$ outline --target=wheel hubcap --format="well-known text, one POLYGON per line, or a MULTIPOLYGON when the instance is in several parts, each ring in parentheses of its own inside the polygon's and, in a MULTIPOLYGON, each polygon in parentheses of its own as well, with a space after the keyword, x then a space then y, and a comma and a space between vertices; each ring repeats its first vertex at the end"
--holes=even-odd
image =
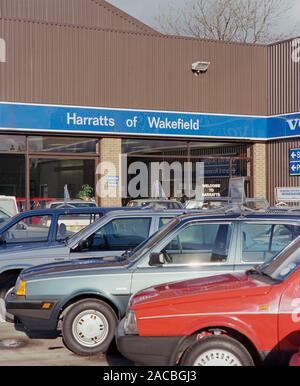
POLYGON ((72 331, 76 341, 81 345, 88 347, 94 347, 99 345, 104 342, 107 336, 109 331, 109 327, 108 322, 104 315, 100 312, 95 310, 87 310, 80 313, 75 319, 72 326, 72 331))
POLYGON ((235 355, 228 351, 224 350, 214 349, 215 350, 210 350, 205 352, 199 356, 197 358, 194 363, 194 366, 242 366, 241 362, 235 355))

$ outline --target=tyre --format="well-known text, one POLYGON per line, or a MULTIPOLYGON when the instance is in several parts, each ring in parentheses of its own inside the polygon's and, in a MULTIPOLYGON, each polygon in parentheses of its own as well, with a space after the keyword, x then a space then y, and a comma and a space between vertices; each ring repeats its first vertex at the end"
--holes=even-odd
POLYGON ((85 299, 74 304, 66 313, 63 320, 62 330, 63 342, 68 349, 78 355, 83 356, 91 356, 106 352, 110 344, 114 337, 115 330, 117 323, 117 316, 111 307, 107 304, 105 302, 93 299, 85 299))
MULTIPOLYGON (((0 299, 2 299, 4 303, 7 296, 13 289, 15 285, 17 278, 17 276, 13 275, 11 276, 7 276, 2 282, 1 280, 0 289, 0 299)), ((9 322, 13 323, 15 319, 14 315, 11 314, 5 311, 5 319, 8 323, 9 322)))
POLYGON ((250 354, 242 344, 233 338, 225 336, 212 336, 204 338, 189 348, 184 355, 181 364, 183 366, 254 366, 253 360, 250 354))

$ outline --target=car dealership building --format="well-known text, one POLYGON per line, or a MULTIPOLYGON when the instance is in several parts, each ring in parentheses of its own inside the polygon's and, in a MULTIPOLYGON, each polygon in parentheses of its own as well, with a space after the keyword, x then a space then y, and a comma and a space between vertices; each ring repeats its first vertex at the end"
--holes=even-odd
MULTIPOLYGON (((102 172, 96 166, 102 161, 115 163, 117 169, 107 176, 107 184, 120 185, 120 154, 126 154, 128 165, 136 161, 150 162, 195 161, 204 162, 205 187, 213 195, 227 195, 230 177, 246 176, 248 196, 265 197, 275 204, 275 188, 300 186, 300 152, 290 150, 300 148, 300 64, 297 53, 300 42, 296 39, 268 45, 240 44, 163 35, 102 0, 0 0, 0 194, 15 195, 23 207, 62 198, 64 184, 68 185, 71 196, 75 198, 82 185, 87 184, 95 188, 102 172), (192 63, 209 62, 208 71, 197 74, 192 70, 192 63)), ((101 198, 98 202, 103 205, 119 205, 122 198, 101 198)))

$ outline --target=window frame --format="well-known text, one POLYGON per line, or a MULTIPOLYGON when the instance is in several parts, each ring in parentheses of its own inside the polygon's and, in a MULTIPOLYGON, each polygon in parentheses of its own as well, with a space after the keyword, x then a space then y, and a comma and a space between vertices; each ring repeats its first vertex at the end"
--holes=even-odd
POLYGON ((136 268, 142 268, 149 267, 149 258, 151 253, 157 253, 161 252, 162 247, 169 244, 178 234, 186 229, 191 226, 198 225, 210 225, 214 224, 223 225, 232 225, 231 238, 228 249, 228 258, 226 262, 213 262, 177 264, 169 264, 167 263, 162 266, 162 270, 165 267, 169 268, 174 267, 201 267, 208 266, 206 267, 221 266, 225 265, 228 266, 234 265, 235 259, 236 244, 237 232, 236 221, 233 219, 219 220, 215 220, 211 221, 207 220, 195 220, 187 222, 174 229, 166 238, 162 240, 155 246, 151 250, 147 251, 138 264, 136 268))
POLYGON ((5 238, 5 234, 18 224, 22 222, 27 222, 25 221, 29 218, 39 217, 43 218, 44 217, 48 217, 50 220, 50 224, 48 228, 47 240, 37 241, 22 241, 6 242, 7 245, 21 244, 40 243, 49 243, 52 239, 53 228, 53 224, 55 220, 55 216, 52 214, 37 214, 31 215, 33 214, 29 214, 26 216, 24 216, 15 221, 7 228, 5 230, 0 236, 5 238))
MULTIPOLYGON (((272 241, 273 237, 274 229, 276 225, 295 226, 300 228, 300 223, 296 221, 276 220, 272 219, 268 220, 259 221, 256 219, 250 220, 252 219, 245 219, 247 220, 242 220, 239 225, 239 233, 237 251, 238 251, 237 255, 236 253, 237 259, 235 263, 236 266, 241 265, 239 266, 259 265, 264 263, 264 261, 259 262, 255 261, 244 261, 243 258, 243 227, 245 224, 258 225, 273 225, 272 234, 270 238, 269 245, 269 251, 272 241)), ((274 253, 274 257, 275 255, 281 251, 278 251, 274 253)), ((286 245, 286 246, 290 244, 290 243, 286 245)))

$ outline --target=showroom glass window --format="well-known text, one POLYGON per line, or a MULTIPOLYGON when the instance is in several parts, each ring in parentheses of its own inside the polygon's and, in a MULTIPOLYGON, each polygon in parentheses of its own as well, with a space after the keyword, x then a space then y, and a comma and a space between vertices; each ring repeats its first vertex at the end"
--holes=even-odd
POLYGON ((95 192, 95 170, 97 162, 99 140, 94 138, 55 136, 23 136, 1 135, 0 140, 0 195, 5 195, 16 196, 19 210, 44 208, 51 202, 63 200, 64 194, 64 185, 67 184, 72 199, 76 199, 83 184, 90 185, 95 192))
MULTIPOLYGON (((130 139, 124 139, 122 142, 122 154, 127 155, 127 165, 128 169, 127 178, 129 183, 136 175, 130 173, 129 167, 136 162, 142 162, 146 164, 148 169, 148 185, 154 182, 150 180, 151 172, 150 167, 151 163, 158 163, 167 162, 171 164, 179 161, 183 168, 184 162, 191 162, 192 166, 192 189, 196 189, 196 163, 201 161, 204 165, 204 194, 208 197, 220 197, 228 195, 229 181, 231 177, 246 177, 246 192, 248 197, 252 195, 251 186, 251 159, 251 145, 242 143, 240 144, 209 142, 191 142, 168 140, 152 140, 130 139)), ((166 177, 161 174, 159 180, 160 183, 170 181, 170 189, 168 197, 178 198, 175 191, 174 175, 171 170, 170 175, 166 177)), ((148 196, 142 189, 140 197, 129 197, 127 201, 131 198, 144 198, 151 197, 151 189, 148 188, 148 196)), ((185 193, 182 191, 181 196, 185 193)))

